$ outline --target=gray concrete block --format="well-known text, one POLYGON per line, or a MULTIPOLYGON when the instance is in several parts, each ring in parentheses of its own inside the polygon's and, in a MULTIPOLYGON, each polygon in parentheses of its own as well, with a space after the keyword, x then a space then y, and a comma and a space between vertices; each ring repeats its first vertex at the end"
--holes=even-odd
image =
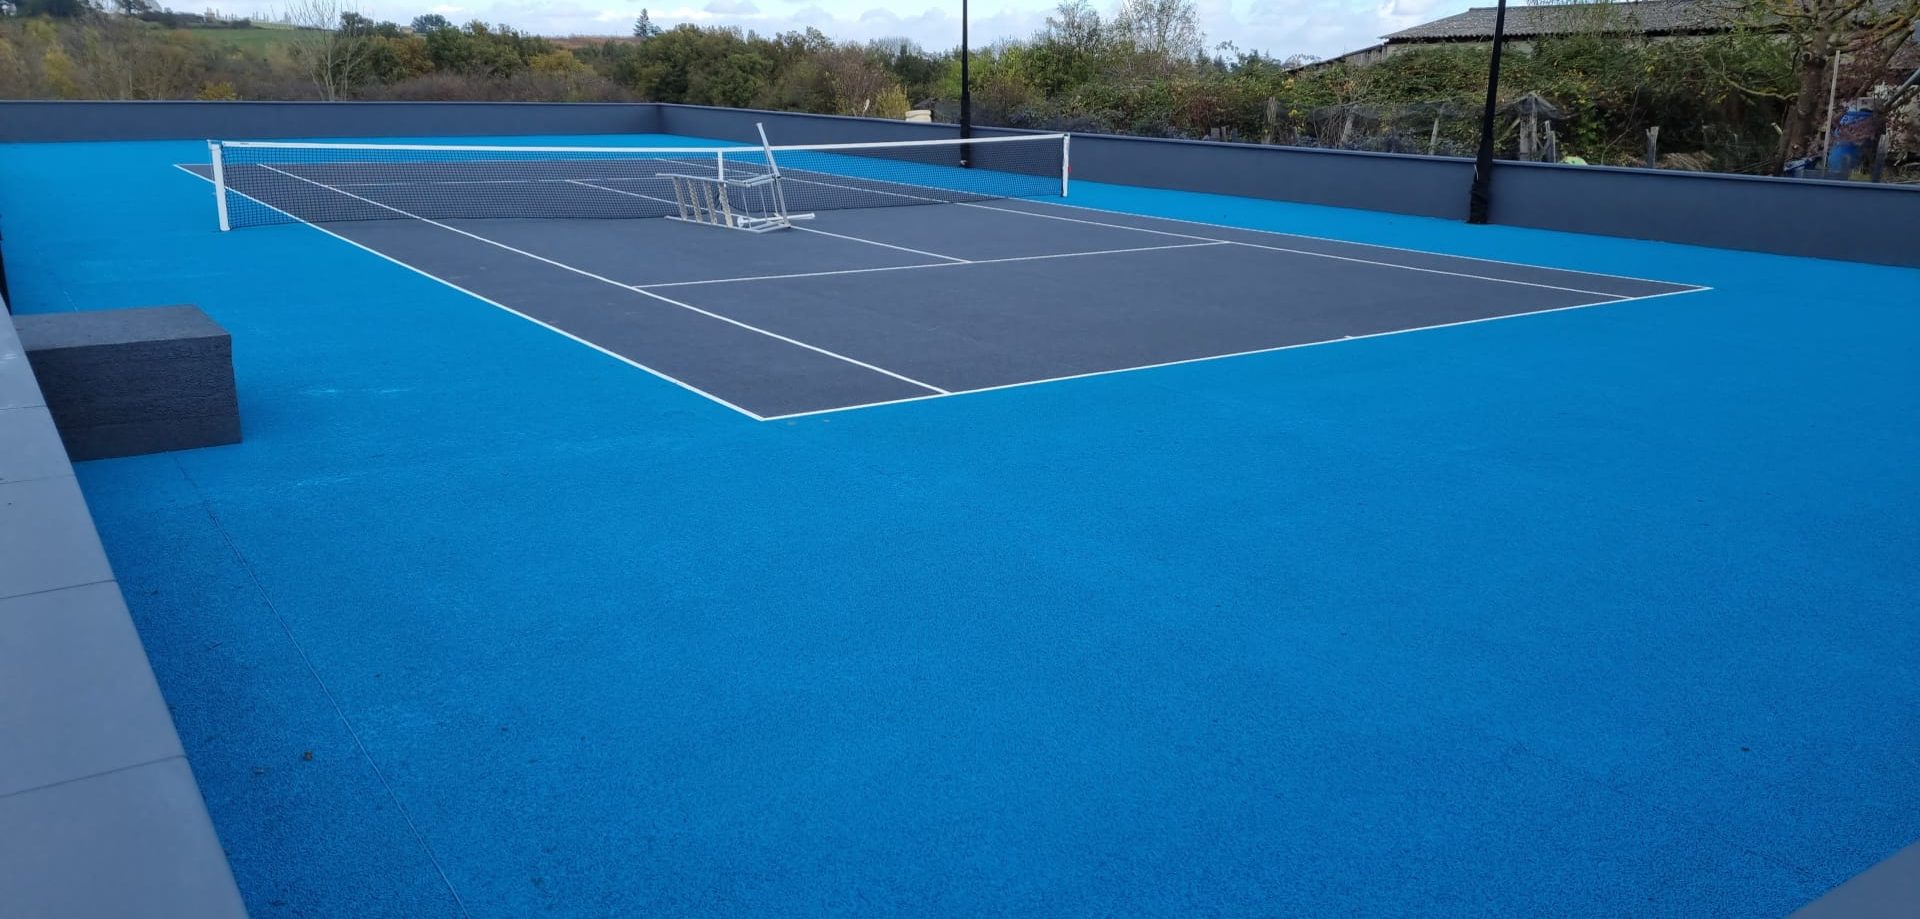
POLYGON ((170 759, 0 798, 0 890, 6 893, 0 912, 23 917, 141 917, 145 919, 221 919, 245 916, 244 906, 188 765, 182 757, 170 759))
POLYGON ((73 461, 119 457, 237 443, 242 439, 238 414, 217 416, 189 416, 163 417, 147 421, 68 428, 61 432, 61 441, 73 461))
POLYGON ((10 751, 0 758, 0 796, 184 754, 117 584, 106 582, 0 600, 0 750, 10 751))
POLYGON ((112 573, 76 480, 69 475, 0 484, 0 599, 45 591, 111 580, 112 573))
POLYGON ((37 406, 8 409, 0 408, 0 484, 71 474, 72 469, 50 414, 46 408, 37 406))
POLYGON ((228 339, 226 331, 192 304, 26 315, 14 317, 20 341, 29 351, 54 350, 135 344, 159 340, 171 340, 185 342, 228 339))
POLYGON ((195 306, 170 306, 16 317, 15 324, 70 457, 76 461, 234 443, 241 438, 229 335, 195 306))

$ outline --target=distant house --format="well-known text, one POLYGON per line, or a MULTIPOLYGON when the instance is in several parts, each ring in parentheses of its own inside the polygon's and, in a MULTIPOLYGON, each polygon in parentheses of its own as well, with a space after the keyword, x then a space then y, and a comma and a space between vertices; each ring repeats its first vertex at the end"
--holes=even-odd
MULTIPOLYGON (((1510 43, 1523 46, 1530 39, 1554 35, 1605 32, 1659 39, 1716 34, 1730 30, 1733 20, 1720 0, 1632 0, 1624 2, 1557 4, 1536 6, 1508 5, 1505 33, 1510 43)), ((1312 68, 1344 63, 1359 66, 1370 65, 1402 51, 1439 45, 1488 44, 1492 41, 1497 8, 1479 7, 1386 35, 1381 43, 1306 66, 1312 68)))

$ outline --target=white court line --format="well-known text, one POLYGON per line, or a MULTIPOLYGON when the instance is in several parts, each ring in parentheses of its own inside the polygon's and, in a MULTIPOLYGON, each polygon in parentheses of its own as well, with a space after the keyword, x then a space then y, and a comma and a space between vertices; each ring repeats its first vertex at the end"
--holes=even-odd
POLYGON ((627 284, 439 222, 263 164, 266 169, 452 232, 610 285, 633 291, 642 295, 764 336, 863 368, 939 394, 948 394, 948 390, 836 352, 627 284))
MULTIPOLYGON (((1634 298, 1629 295, 1486 275, 1429 268, 1373 259, 1209 237, 1192 236, 1147 228, 993 206, 972 202, 945 202, 935 199, 804 179, 791 179, 810 184, 889 195, 935 203, 954 203, 966 207, 1043 219, 1057 220, 1115 229, 1219 242, 1298 255, 1425 273, 1614 298, 1622 301, 1634 298)), ((1557 271, 1561 270, 1531 266, 1537 270, 1557 271)), ((1438 257, 1452 257, 1437 253, 1425 253, 1438 257)), ((1363 246, 1368 245, 1363 243, 1348 243, 1363 246)))
POLYGON ((954 264, 973 264, 973 260, 966 259, 918 249, 821 230, 815 228, 793 225, 789 228, 811 233, 916 254, 943 259, 954 264))
MULTIPOLYGON (((405 262, 378 250, 303 219, 229 187, 229 193, 238 195, 285 216, 296 222, 459 292, 617 360, 621 362, 755 420, 764 421, 766 417, 572 333, 405 262)), ((184 165, 175 164, 177 168, 212 185, 213 180, 196 172, 184 165)))
POLYGON ((426 187, 480 185, 511 185, 630 181, 651 181, 645 177, 630 177, 589 177, 582 179, 523 178, 484 180, 424 180, 365 182, 345 182, 329 183, 336 188, 426 187))
POLYGON ((999 258, 938 263, 820 271, 772 275, 725 278, 637 285, 642 288, 678 287, 872 273, 957 267, 1121 254, 1228 245, 1233 243, 1218 241, 1207 241, 1167 245, 999 258))
MULTIPOLYGON (((815 180, 798 178, 789 173, 783 173, 782 178, 789 181, 888 196, 909 199, 931 204, 941 204, 956 203, 946 199, 934 198, 922 196, 815 180)), ((885 180, 875 180, 897 185, 906 183, 898 183, 885 180)), ((794 170, 800 172, 810 172, 810 170, 794 170)), ((955 193, 967 194, 963 190, 955 193)))
MULTIPOLYGON (((1221 242, 1295 254, 1333 259, 1400 269, 1617 298, 1621 301, 1638 298, 1631 295, 1523 281, 1514 279, 1406 265, 1392 262, 1209 237, 1192 236, 1144 227, 1099 222, 986 205, 975 202, 960 202, 793 177, 792 181, 934 203, 954 203, 962 206, 1046 219, 1055 219, 1139 232, 1221 242)), ((1071 204, 1034 200, 1036 204, 1176 222, 1370 248, 1570 274, 1578 274, 1700 289, 1708 288, 1651 279, 1559 268, 1350 241, 1178 219, 1111 211, 1071 204)))
MULTIPOLYGON (((1506 278, 1409 265, 1393 262, 1232 240, 1219 240, 1215 241, 1251 248, 1384 267, 1393 269, 1473 279, 1508 284, 1615 298, 1619 300, 1633 299, 1628 295, 1506 278)), ((1152 232, 1162 232, 1148 229, 1112 223, 962 202, 963 206, 1042 219, 1064 221, 1108 228, 1152 232)))
MULTIPOLYGON (((943 259, 953 263, 968 263, 969 260, 937 253, 858 237, 851 236, 790 224, 789 228, 806 232, 929 257, 943 259)), ((566 180, 570 183, 612 193, 677 205, 677 202, 662 198, 593 184, 587 180, 566 180)), ((630 285, 638 289, 666 285, 630 285)))
MULTIPOLYGON (((1115 229, 1203 241, 1208 243, 1237 245, 1252 248, 1396 269, 1613 298, 1619 302, 1642 298, 1630 295, 1487 275, 1453 271, 1309 250, 1178 233, 1151 228, 1082 219, 995 206, 974 202, 954 202, 914 195, 788 176, 788 180, 810 184, 922 201, 931 204, 958 204, 965 207, 1044 219, 1064 221, 1115 229)), ((1529 268, 1535 270, 1637 281, 1702 291, 1710 288, 1658 280, 1550 267, 1397 247, 1209 223, 1110 211, 1048 201, 1031 202, 1053 207, 1070 207, 1094 212, 1163 220, 1249 232, 1445 258, 1529 268)), ((950 260, 961 263, 970 261, 939 254, 807 228, 795 227, 807 231, 950 260)), ((702 283, 723 283, 735 280, 755 280, 750 278, 679 282, 674 285, 636 285, 636 288, 663 286, 680 286, 702 283)), ((566 180, 607 191, 660 201, 664 199, 593 185, 582 181, 566 180)), ((979 260, 975 263, 989 263, 1002 260, 979 260)))
POLYGON ((1417 327, 1384 331, 1221 354, 1009 383, 970 389, 957 390, 943 395, 927 395, 770 416, 764 421, 781 421, 886 406, 1041 385, 1251 356, 1304 348, 1493 322, 1602 306, 1614 306, 1622 303, 1698 293, 1709 289, 1699 288, 1664 292, 1615 300, 1608 300, 1417 327))
MULTIPOLYGON (((657 176, 623 176, 590 176, 570 178, 543 178, 527 177, 507 179, 436 180, 432 179, 381 181, 336 182, 328 183, 336 188, 427 187, 481 185, 524 185, 615 182, 661 182, 657 176)), ((706 167, 710 164, 667 159, 661 159, 652 162, 681 166, 706 167)), ((248 166, 258 167, 266 164, 237 164, 233 169, 248 166)), ((938 199, 925 199, 932 203, 949 203, 938 199)), ((908 184, 875 179, 897 185, 908 184)), ((183 167, 190 164, 174 164, 183 167)), ((858 190, 880 192, 870 189, 858 190)))
MULTIPOLYGON (((1204 227, 1365 248, 1544 271, 1632 281, 1697 290, 1712 290, 1708 286, 1582 269, 1560 268, 1544 265, 1369 242, 1147 214, 1093 207, 1086 205, 1028 198, 1020 198, 1024 202, 1042 206, 1204 227)), ((1046 218, 1053 216, 1036 212, 994 207, 973 202, 962 202, 812 180, 793 178, 793 181, 902 198, 933 204, 953 204, 1046 218)), ((1194 239, 1215 239, 1123 224, 1115 226, 1140 232, 1194 239)), ((1571 288, 1564 288, 1578 292, 1589 292, 1605 296, 1630 296, 1571 288)), ((627 177, 586 180, 589 181, 630 181, 627 177)), ((749 152, 759 148, 741 148, 749 152)), ((1261 244, 1241 243, 1256 247, 1261 244)))
MULTIPOLYGON (((1025 202, 1049 207, 1062 208, 1245 232, 1430 256, 1564 273, 1642 282, 1704 291, 1713 289, 1707 286, 1581 269, 1571 269, 1477 256, 1463 255, 1378 243, 1232 225, 1093 207, 1086 205, 1022 198, 1025 202)), ((1161 232, 1139 228, 1148 232, 1161 232)))
POLYGON ((602 191, 659 202, 665 204, 681 206, 681 202, 656 196, 642 194, 635 192, 609 188, 592 183, 599 181, 609 181, 602 179, 567 179, 563 182, 602 191))
POLYGON ((1178 233, 1150 228, 1100 222, 992 206, 976 202, 956 202, 961 206, 990 211, 1078 223, 1097 226, 1129 230, 1142 233, 1194 240, 1205 240, 1210 242, 1229 243, 1234 241, 1205 236, 1178 233))
MULTIPOLYGON (((585 146, 401 144, 283 141, 217 141, 222 147, 241 148, 336 150, 364 152, 409 151, 439 151, 529 153, 602 153, 611 154, 680 153, 697 154, 754 153, 767 148, 750 144, 727 146, 670 146, 648 147, 585 146)), ((773 149, 784 152, 825 152, 887 148, 986 145, 1054 140, 1063 142, 1068 135, 1061 133, 1041 133, 967 138, 941 138, 905 141, 877 141, 842 143, 791 145, 773 149)))
MULTIPOLYGON (((1478 275, 1462 272, 1450 272, 1433 269, 1424 269, 1416 266, 1402 265, 1397 263, 1341 256, 1304 250, 1297 250, 1284 247, 1242 242, 1235 240, 1226 240, 1209 237, 1177 233, 1145 227, 1103 223, 1098 221, 1084 220, 1036 212, 997 207, 968 202, 953 202, 875 189, 859 188, 827 182, 790 177, 790 180, 810 184, 854 190, 919 201, 931 204, 940 203, 958 203, 966 206, 1046 219, 1053 219, 1133 231, 1138 232, 1200 241, 1191 245, 1145 247, 1138 249, 1108 250, 1104 252, 1070 253, 1042 256, 1019 257, 1007 259, 981 260, 977 262, 954 262, 950 264, 899 266, 870 269, 851 269, 843 271, 818 272, 793 275, 777 275, 747 278, 713 279, 705 281, 675 282, 658 285, 645 285, 633 287, 643 293, 647 293, 642 287, 665 286, 687 286, 703 284, 728 283, 739 281, 769 280, 787 277, 802 277, 835 274, 858 273, 898 270, 911 270, 925 268, 952 267, 953 264, 988 264, 1003 261, 1021 261, 1050 258, 1071 257, 1082 255, 1110 254, 1134 251, 1148 251, 1159 249, 1200 247, 1210 245, 1241 245, 1251 248, 1262 249, 1343 260, 1376 265, 1384 267, 1444 274, 1491 281, 1585 293, 1610 298, 1606 300, 1574 305, 1507 314, 1426 326, 1399 329, 1316 342, 1307 342, 1215 355, 1211 355, 1159 363, 1077 374, 1011 383, 954 392, 942 390, 928 395, 903 398, 856 405, 844 406, 771 416, 761 416, 747 411, 671 378, 636 363, 622 356, 598 347, 558 329, 553 330, 580 341, 619 359, 684 387, 743 413, 760 420, 774 420, 793 419, 860 409, 878 406, 920 401, 957 395, 964 395, 979 392, 988 392, 996 390, 1017 388, 1042 384, 1123 373, 1193 363, 1197 363, 1294 349, 1368 338, 1372 338, 1445 328, 1481 323, 1547 313, 1567 311, 1601 305, 1610 305, 1627 302, 1660 298, 1704 291, 1712 289, 1701 285, 1681 285, 1674 282, 1597 272, 1555 268, 1539 265, 1459 255, 1393 246, 1336 239, 1246 227, 1233 226, 1197 221, 1120 211, 1113 211, 1079 205, 1037 201, 1029 202, 1060 208, 1071 208, 1076 210, 1107 214, 1113 214, 1117 217, 1128 217, 1210 227, 1287 238, 1322 241, 1342 245, 1347 245, 1370 249, 1393 251, 1472 262, 1503 265, 1551 272, 1630 280, 1676 287, 1680 289, 1639 296, 1624 295, 1601 291, 1594 291, 1519 281, 1512 279, 1478 275)), ((380 256, 431 278, 434 277, 386 255, 373 250, 319 227, 314 228, 320 230, 380 256)), ((443 283, 490 303, 491 301, 442 280, 443 283)), ((599 186, 591 186, 607 191, 624 194, 633 194, 617 189, 603 188, 599 186)), ((415 215, 407 214, 406 216, 432 223, 415 215)), ((545 325, 538 320, 523 316, 538 324, 545 325)), ((492 244, 501 245, 480 237, 475 237, 492 244)), ((456 228, 444 227, 465 234, 456 228)), ((194 173, 190 170, 185 170, 199 177, 198 173, 194 173)), ((342 191, 351 197, 358 197, 342 191)), ((639 197, 650 197, 652 196, 635 195, 639 197)), ((389 207, 388 209, 398 211, 398 209, 389 207)), ((380 202, 368 202, 378 205, 380 202)), ((693 308, 698 312, 706 312, 693 308)), ((516 312, 508 308, 508 312, 516 312)), ((567 266, 560 266, 575 270, 567 266)), ((309 183, 318 185, 322 183, 309 183)), ((652 200, 665 200, 656 198, 652 200)))

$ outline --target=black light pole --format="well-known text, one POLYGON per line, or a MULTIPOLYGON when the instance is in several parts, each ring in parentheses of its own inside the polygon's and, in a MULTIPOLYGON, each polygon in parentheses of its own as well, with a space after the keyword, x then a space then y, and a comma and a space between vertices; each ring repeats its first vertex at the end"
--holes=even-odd
MULTIPOLYGON (((969 63, 968 5, 967 0, 962 0, 962 38, 960 52, 960 138, 966 139, 971 137, 972 127, 969 63)), ((962 146, 962 166, 970 165, 970 146, 962 146)))
POLYGON ((1490 201, 1490 182, 1494 159, 1494 130, 1506 8, 1506 0, 1498 0, 1486 96, 1474 174, 1470 195, 1468 223, 1487 224, 1490 201))

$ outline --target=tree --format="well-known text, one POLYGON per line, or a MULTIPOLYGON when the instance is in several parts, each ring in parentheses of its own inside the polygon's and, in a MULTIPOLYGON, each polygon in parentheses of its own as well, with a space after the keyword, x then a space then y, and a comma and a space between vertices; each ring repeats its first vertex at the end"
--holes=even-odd
POLYGON ((427 37, 428 52, 437 68, 483 77, 502 78, 526 70, 528 58, 550 50, 550 44, 541 39, 528 37, 507 26, 494 26, 476 19, 461 29, 442 30, 427 37))
POLYGON ((1051 44, 1082 55, 1096 54, 1101 50, 1105 36, 1105 28, 1100 15, 1089 0, 1062 0, 1053 14, 1045 19, 1045 27, 1036 37, 1036 44, 1051 44))
POLYGON ((74 77, 74 66, 71 59, 58 43, 48 46, 42 57, 42 69, 48 84, 59 98, 67 99, 80 98, 81 94, 74 77))
POLYGON ((89 0, 16 0, 16 11, 19 16, 28 17, 44 16, 56 19, 78 19, 96 12, 100 9, 89 0))
POLYGON ((286 21, 295 26, 289 45, 289 53, 318 91, 322 100, 333 101, 350 95, 366 76, 373 46, 368 36, 353 32, 366 19, 348 7, 346 0, 296 0, 286 11, 286 21))
POLYGON ((452 28, 452 24, 445 16, 435 13, 430 13, 415 17, 411 23, 411 28, 415 34, 424 34, 452 28))
MULTIPOLYGON (((820 63, 827 76, 832 93, 835 113, 849 115, 876 115, 876 104, 890 93, 905 97, 894 75, 865 50, 850 44, 838 47, 820 57, 820 63)), ((883 117, 904 117, 905 106, 902 102, 900 114, 883 117)))
POLYGON ((6 34, 0 32, 0 98, 23 98, 27 91, 23 62, 13 43, 6 34))
POLYGON ((525 71, 533 59, 554 51, 553 45, 544 39, 526 35, 508 26, 493 25, 476 19, 460 28, 441 28, 413 37, 431 70, 480 77, 503 78, 525 71))
POLYGON ((426 75, 434 70, 434 65, 426 50, 427 39, 417 34, 410 36, 380 36, 373 39, 367 67, 368 78, 374 83, 395 84, 426 75))
POLYGON ((932 93, 943 69, 943 59, 928 53, 916 43, 904 37, 886 37, 868 42, 867 51, 898 79, 909 98, 925 98, 932 93))
POLYGON ((1108 50, 1107 28, 1089 0, 1062 0, 1054 14, 1047 18, 1044 28, 1035 35, 1032 47, 1031 71, 1035 83, 1049 95, 1063 94, 1094 79, 1101 66, 1101 60, 1108 50))
POLYGON ((661 34, 662 29, 651 20, 648 10, 643 8, 633 24, 633 35, 643 41, 653 38, 661 34))
POLYGON ((767 89, 772 64, 765 58, 752 52, 740 52, 728 55, 693 72, 689 84, 689 100, 692 104, 743 107, 750 105, 767 89))
POLYGON ((756 36, 751 42, 738 29, 724 28, 703 29, 690 24, 681 24, 637 45, 630 72, 631 89, 654 101, 745 106, 764 95, 772 84, 774 62, 771 55, 760 52, 773 49, 770 42, 756 36))
POLYGON ((562 48, 535 55, 527 60, 530 71, 547 75, 570 76, 578 75, 589 70, 587 66, 576 58, 569 50, 562 48))
POLYGON ((873 117, 893 119, 904 119, 911 105, 903 88, 896 84, 881 92, 874 100, 867 114, 873 117))
POLYGON ((1197 9, 1192 0, 1122 0, 1114 25, 1120 36, 1131 44, 1136 51, 1152 59, 1163 73, 1200 58, 1204 52, 1204 37, 1199 28, 1197 9))
MULTIPOLYGON (((1843 55, 1854 62, 1856 72, 1878 72, 1909 37, 1920 15, 1920 0, 1744 0, 1744 27, 1758 31, 1784 33, 1793 50, 1794 87, 1782 125, 1776 158, 1781 162, 1810 153, 1821 122, 1832 116, 1827 108, 1836 57, 1843 55)), ((1855 86, 1845 99, 1866 88, 1855 86)))

